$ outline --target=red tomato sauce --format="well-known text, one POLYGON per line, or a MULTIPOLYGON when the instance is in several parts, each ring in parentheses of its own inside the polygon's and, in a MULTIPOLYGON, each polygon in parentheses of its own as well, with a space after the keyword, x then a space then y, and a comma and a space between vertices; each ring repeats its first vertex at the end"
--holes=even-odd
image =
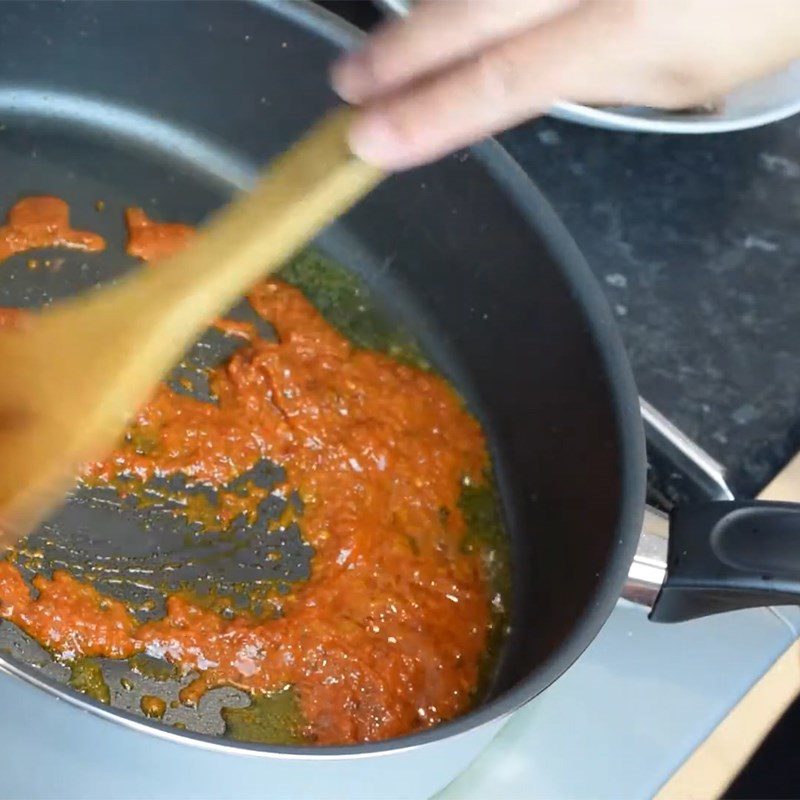
POLYGON ((64 247, 86 251, 102 251, 105 247, 105 240, 96 233, 74 229, 69 224, 69 208, 66 202, 58 198, 49 196, 35 196, 22 199, 9 210, 6 223, 0 227, 0 261, 15 254, 34 249, 52 247, 64 247))
POLYGON ((194 229, 190 226, 178 223, 159 223, 151 220, 141 208, 132 207, 125 210, 125 217, 129 235, 128 243, 126 248, 128 253, 145 261, 151 261, 167 257, 183 248, 194 234, 194 229))
POLYGON ((0 328, 17 329, 21 328, 25 323, 27 316, 25 309, 11 308, 0 308, 0 328))
MULTIPOLYGON (((13 564, 0 561, 0 613, 64 659, 95 655, 122 659, 142 650, 201 675, 181 696, 190 705, 209 687, 229 684, 255 693, 295 688, 306 723, 305 737, 322 745, 381 740, 426 728, 464 712, 470 705, 490 630, 489 591, 479 555, 463 550, 465 523, 458 503, 463 482, 482 483, 488 462, 483 432, 445 380, 376 352, 356 348, 325 321, 299 290, 277 280, 264 280, 248 295, 251 306, 277 330, 278 342, 259 338, 248 325, 231 327, 248 342, 210 376, 218 404, 203 403, 162 386, 134 420, 124 443, 106 458, 86 465, 83 478, 90 483, 112 483, 121 475, 149 478, 180 473, 218 488, 265 458, 284 466, 287 490, 298 489, 305 506, 299 521, 304 537, 315 549, 310 580, 293 585, 290 595, 281 599, 282 616, 264 619, 245 612, 229 620, 185 593, 169 596, 165 618, 139 625, 126 606, 63 572, 34 579, 39 595, 34 599, 13 564)), ((176 251, 187 240, 186 226, 159 225, 137 212, 130 227, 129 252, 149 258, 176 251)), ((256 492, 238 503, 252 503, 253 510, 263 496, 256 492)))

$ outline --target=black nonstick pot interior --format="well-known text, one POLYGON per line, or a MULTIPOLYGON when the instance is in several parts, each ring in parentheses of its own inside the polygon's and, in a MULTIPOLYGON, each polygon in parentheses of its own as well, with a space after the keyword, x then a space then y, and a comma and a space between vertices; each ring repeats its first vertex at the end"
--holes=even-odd
MULTIPOLYGON (((487 702, 466 717, 418 737, 440 736, 505 712, 539 692, 572 663, 602 625, 619 593, 639 532, 645 465, 635 389, 609 312, 573 245, 545 203, 498 146, 491 143, 422 170, 396 176, 319 239, 319 247, 358 274, 395 325, 412 332, 435 366, 457 385, 489 433, 511 545, 512 583, 511 630, 487 702)), ((132 263, 121 256, 123 207, 142 204, 155 218, 196 223, 249 181, 256 168, 278 152, 335 102, 324 76, 337 48, 353 40, 349 28, 310 5, 180 1, 161 3, 4 3, 0 13, 0 205, 7 209, 20 196, 39 193, 60 195, 72 205, 74 225, 99 231, 110 241, 106 252, 90 259, 68 254, 60 272, 30 271, 21 257, 0 266, 0 306, 34 306, 109 278, 132 263)), ((46 570, 65 564, 124 597, 126 570, 133 564, 158 572, 166 559, 181 559, 182 532, 150 526, 111 500, 79 496, 31 541, 30 566, 46 570)), ((2 657, 21 673, 55 686, 67 675, 6 623, 1 623, 2 657)), ((207 704, 202 722, 192 726, 200 734, 221 734, 219 704, 235 702, 226 694, 207 704)), ((299 537, 279 544, 293 554, 287 579, 308 569, 308 556, 299 537)), ((113 693, 111 706, 137 714, 136 696, 113 693)), ((186 556, 186 579, 203 581, 203 570, 186 556)), ((224 355, 225 341, 212 341, 206 353, 224 355)))

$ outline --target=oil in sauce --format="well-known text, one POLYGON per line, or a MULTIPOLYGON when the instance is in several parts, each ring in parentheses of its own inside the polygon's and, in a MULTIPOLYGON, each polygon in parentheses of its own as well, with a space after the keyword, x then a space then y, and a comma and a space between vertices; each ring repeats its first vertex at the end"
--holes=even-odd
MULTIPOLYGON (((497 517, 483 432, 448 384, 432 372, 410 338, 398 340, 368 308, 349 275, 326 269, 316 256, 304 256, 285 269, 284 280, 264 280, 247 296, 252 310, 276 330, 277 342, 260 337, 253 326, 223 320, 218 324, 244 338, 246 345, 208 376, 218 404, 205 403, 162 385, 135 419, 123 444, 106 458, 85 466, 83 480, 128 492, 158 476, 178 474, 219 490, 265 458, 286 470, 286 490, 297 490, 302 498, 301 530, 315 552, 311 577, 279 601, 280 616, 242 613, 229 617, 188 591, 169 595, 164 618, 140 624, 125 605, 64 572, 34 578, 35 599, 11 561, 0 562, 0 612, 55 653, 82 665, 87 657, 126 658, 158 653, 179 673, 196 672, 201 676, 182 691, 182 700, 195 705, 206 689, 227 684, 252 692, 251 706, 223 712, 231 736, 262 740, 334 744, 378 740, 429 727, 464 712, 473 701, 492 649, 504 629, 501 594, 505 589, 502 528, 497 517)), ((137 209, 128 211, 129 252, 147 260, 176 252, 192 234, 187 225, 155 223, 137 209)), ((222 528, 240 513, 252 511, 265 496, 253 487, 213 509, 213 524, 222 528)), ((186 506, 186 515, 210 524, 210 510, 186 506)), ((93 690, 99 683, 81 665, 76 681, 93 690)), ((0 324, 23 325, 19 313, 6 312, 0 324)))

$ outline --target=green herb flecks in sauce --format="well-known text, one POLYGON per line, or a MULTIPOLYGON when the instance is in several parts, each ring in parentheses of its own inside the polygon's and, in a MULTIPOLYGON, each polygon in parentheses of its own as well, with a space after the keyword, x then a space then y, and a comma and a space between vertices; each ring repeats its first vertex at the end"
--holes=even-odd
POLYGON ((70 664, 70 676, 68 682, 71 687, 105 704, 110 704, 110 690, 100 666, 95 659, 88 658, 80 658, 70 664))
POLYGON ((510 573, 508 540, 502 520, 500 504, 493 476, 487 473, 486 482, 480 485, 463 485, 459 501, 459 507, 464 517, 467 531, 462 545, 466 551, 480 553, 489 585, 491 617, 491 627, 486 652, 481 665, 481 674, 476 692, 477 697, 484 695, 490 688, 501 647, 508 632, 508 604, 510 597, 510 573))
POLYGON ((430 366, 411 336, 401 331, 376 309, 367 289, 354 274, 335 262, 313 251, 308 251, 300 254, 279 272, 278 277, 301 290, 327 321, 358 347, 381 351, 403 363, 427 370, 430 366))
POLYGON ((253 696, 249 705, 243 708, 222 707, 221 713, 226 725, 225 734, 231 738, 242 741, 287 745, 310 743, 301 733, 305 723, 295 691, 290 687, 274 693, 253 696))
POLYGON ((135 672, 144 677, 163 682, 176 679, 180 676, 180 671, 178 667, 169 663, 164 660, 156 658, 141 653, 131 657, 128 661, 130 668, 135 672))

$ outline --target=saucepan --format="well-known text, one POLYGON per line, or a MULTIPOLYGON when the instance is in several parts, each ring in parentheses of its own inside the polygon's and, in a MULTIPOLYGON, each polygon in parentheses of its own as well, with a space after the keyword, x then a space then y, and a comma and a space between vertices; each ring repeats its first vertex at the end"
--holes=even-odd
MULTIPOLYGON (((642 420, 634 380, 611 313, 574 243, 539 192, 501 148, 491 140, 429 167, 391 177, 374 194, 321 236, 317 246, 356 274, 390 319, 412 334, 434 367, 454 384, 487 430, 511 553, 508 633, 484 698, 462 717, 406 737, 337 748, 259 744, 223 738, 217 704, 194 729, 184 730, 143 717, 136 703, 114 691, 107 705, 67 686, 63 668, 7 623, 0 623, 1 668, 77 706, 162 741, 164 764, 145 763, 132 747, 129 768, 143 775, 204 760, 209 792, 219 796, 427 797, 446 784, 478 754, 513 711, 555 682, 591 642, 611 612, 628 577, 643 527, 646 464, 642 420)), ((326 70, 339 49, 357 44, 359 33, 324 10, 307 3, 177 2, 166 3, 44 2, 5 4, 0 12, 0 201, 5 209, 24 194, 48 193, 70 200, 77 226, 98 230, 112 243, 123 240, 122 207, 141 204, 161 219, 195 223, 251 181, 257 169, 337 102, 327 85, 326 70)), ((657 531, 637 559, 639 587, 654 603, 652 618, 669 622, 750 605, 795 602, 800 595, 799 516, 796 506, 732 502, 682 507, 672 516, 666 577, 657 567, 668 540, 657 531)), ((88 578, 111 562, 118 583, 104 577, 112 592, 130 566, 159 569, 159 529, 138 529, 128 516, 75 501, 34 535, 29 551, 42 571, 65 565, 88 578)), ((61 270, 27 270, 24 258, 8 260, 0 273, 0 306, 33 306, 114 276, 121 257, 110 250, 88 260, 71 254, 61 270)))

